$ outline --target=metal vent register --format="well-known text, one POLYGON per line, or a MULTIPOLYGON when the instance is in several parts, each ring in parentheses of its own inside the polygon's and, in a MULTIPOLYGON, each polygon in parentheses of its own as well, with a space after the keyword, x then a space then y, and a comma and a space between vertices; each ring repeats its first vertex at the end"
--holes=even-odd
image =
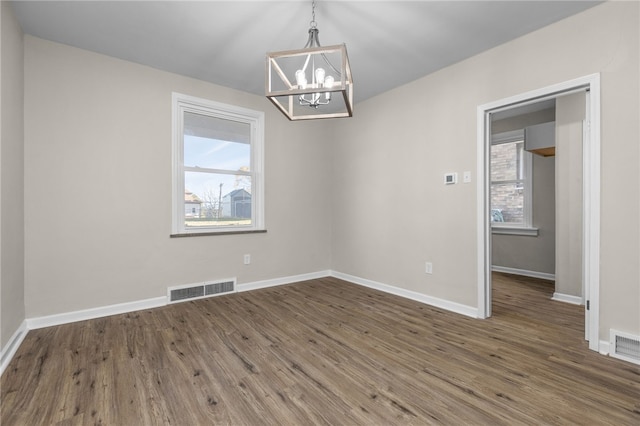
POLYGON ((610 356, 640 365, 640 337, 614 330, 611 330, 610 335, 610 356))
POLYGON ((207 282, 200 284, 192 284, 181 286, 169 287, 168 290, 169 303, 173 303, 187 300, 207 297, 229 293, 235 292, 235 279, 216 282, 207 282))

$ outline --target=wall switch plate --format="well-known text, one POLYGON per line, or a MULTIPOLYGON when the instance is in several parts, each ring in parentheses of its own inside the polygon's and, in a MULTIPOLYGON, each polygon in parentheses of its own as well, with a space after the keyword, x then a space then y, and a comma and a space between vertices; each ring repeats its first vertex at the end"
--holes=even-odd
POLYGON ((245 265, 249 265, 251 262, 251 255, 249 254, 245 254, 243 260, 245 265))
POLYGON ((433 272, 433 266, 431 262, 426 262, 425 265, 425 273, 430 274, 434 273, 433 272))
POLYGON ((457 173, 453 172, 455 173, 446 173, 444 176, 444 184, 448 185, 451 184, 456 184, 457 182, 457 173))
POLYGON ((466 183, 470 183, 471 181, 471 172, 469 171, 465 171, 463 174, 463 182, 466 183))

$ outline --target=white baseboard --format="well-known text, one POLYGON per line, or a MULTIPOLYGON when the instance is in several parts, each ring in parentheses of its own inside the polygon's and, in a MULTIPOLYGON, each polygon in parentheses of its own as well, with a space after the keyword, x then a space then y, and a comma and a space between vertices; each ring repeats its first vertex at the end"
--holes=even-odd
POLYGON ((599 340, 599 346, 598 350, 601 355, 607 355, 607 357, 610 353, 610 342, 608 341, 599 340))
POLYGON ((242 284, 237 284, 237 292, 241 292, 248 291, 293 283, 297 282, 326 277, 331 275, 331 270, 324 270, 326 271, 321 271, 291 276, 265 280, 242 284))
POLYGON ((71 312, 27 319, 27 325, 29 329, 35 329, 81 321, 98 318, 141 310, 155 308, 167 305, 167 296, 159 297, 136 301, 117 304, 71 312))
MULTIPOLYGON (((167 305, 167 295, 148 299, 64 313, 26 319, 12 337, 1 353, 1 367, 0 374, 9 363, 29 330, 65 324, 147 309, 161 307, 167 305)), ((353 283, 403 297, 470 317, 477 318, 477 309, 472 307, 441 299, 404 289, 354 276, 330 270, 316 272, 253 282, 237 285, 236 290, 240 292, 248 291, 331 276, 353 283)))
MULTIPOLYGON (((468 316, 475 317, 478 309, 404 289, 329 270, 310 273, 246 283, 237 285, 236 292, 242 292, 288 284, 331 276, 347 281, 407 298, 468 316)), ((65 313, 26 319, 27 329, 35 329, 81 321, 164 306, 167 304, 167 296, 163 296, 154 298, 65 313)))
POLYGON ((27 322, 25 319, 14 333, 0 353, 0 376, 2 375, 11 360, 20 346, 26 335, 28 331, 27 322))
POLYGON ((442 299, 437 298, 386 284, 335 271, 331 271, 331 276, 353 283, 413 300, 442 309, 474 318, 477 318, 478 313, 477 308, 442 299))
POLYGON ((548 280, 555 281, 555 274, 520 269, 507 267, 502 266, 492 265, 492 271, 524 276, 543 279, 548 280))
MULTIPOLYGON (((31 318, 26 319, 28 329, 35 329, 98 318, 141 310, 155 308, 167 305, 167 296, 163 296, 153 298, 94 308, 46 316, 31 318)), ((237 292, 246 291, 280 285, 329 276, 330 270, 312 273, 292 276, 237 285, 237 292)))
POLYGON ((552 298, 552 300, 568 303, 576 305, 581 305, 583 304, 582 297, 554 292, 552 298))

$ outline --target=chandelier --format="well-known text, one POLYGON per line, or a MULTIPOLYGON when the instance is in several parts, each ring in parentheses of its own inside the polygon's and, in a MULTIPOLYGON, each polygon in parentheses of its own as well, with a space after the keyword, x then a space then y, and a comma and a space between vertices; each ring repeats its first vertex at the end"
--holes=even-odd
POLYGON ((350 66, 345 44, 322 47, 318 37, 319 32, 315 18, 315 0, 312 0, 312 19, 308 33, 308 41, 302 49, 267 53, 266 62, 266 96, 290 120, 303 120, 325 118, 351 117, 353 109, 353 85, 350 66))

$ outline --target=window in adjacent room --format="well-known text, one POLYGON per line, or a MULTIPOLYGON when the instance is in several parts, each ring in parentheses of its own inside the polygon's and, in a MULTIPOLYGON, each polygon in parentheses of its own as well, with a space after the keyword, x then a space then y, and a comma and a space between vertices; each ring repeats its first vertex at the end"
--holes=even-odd
POLYGON ((259 231, 264 229, 264 217, 263 200, 264 188, 263 177, 264 113, 234 106, 174 93, 173 98, 173 212, 172 234, 177 235, 230 232, 259 231))
POLYGON ((524 150, 524 131, 519 131, 497 134, 492 137, 491 154, 491 220, 493 229, 504 228, 531 228, 532 224, 532 154, 524 150))

